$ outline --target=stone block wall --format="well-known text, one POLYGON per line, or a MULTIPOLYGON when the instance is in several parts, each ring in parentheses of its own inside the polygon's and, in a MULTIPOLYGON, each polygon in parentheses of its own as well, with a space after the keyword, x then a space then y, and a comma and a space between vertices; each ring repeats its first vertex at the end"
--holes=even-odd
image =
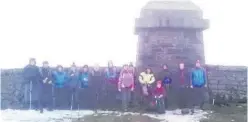
POLYGON ((210 91, 210 93, 214 96, 219 95, 224 96, 226 100, 233 101, 233 102, 246 101, 247 97, 247 74, 247 67, 237 66, 221 66, 209 65, 206 67, 208 78, 208 84, 210 91))
MULTIPOLYGON (((208 83, 210 96, 214 97, 215 95, 220 94, 227 96, 229 100, 233 101, 246 100, 247 94, 247 67, 227 66, 226 66, 207 65, 206 67, 208 79, 208 83)), ((3 109, 10 108, 17 109, 21 109, 23 106, 24 90, 23 92, 22 84, 24 83, 23 79, 21 75, 22 71, 21 69, 10 69, 8 70, 2 70, 1 73, 1 108, 3 109)), ((109 104, 109 106, 103 105, 103 104, 99 106, 102 108, 117 108, 121 105, 117 104, 109 104)), ((112 94, 113 98, 108 99, 104 99, 104 103, 110 103, 114 101, 115 101, 114 93, 112 94)), ((86 101, 89 103, 93 102, 89 99, 83 99, 82 97, 82 101, 88 100, 86 101)), ((136 87, 136 92, 138 92, 140 87, 136 87)), ((64 102, 69 102, 69 101, 65 99, 64 102)), ((138 99, 134 99, 136 103, 138 99)))

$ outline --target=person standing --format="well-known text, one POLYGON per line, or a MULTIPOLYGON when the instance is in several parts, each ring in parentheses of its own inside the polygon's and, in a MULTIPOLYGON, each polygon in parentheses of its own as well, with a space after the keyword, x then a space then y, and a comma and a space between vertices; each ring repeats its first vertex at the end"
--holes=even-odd
POLYGON ((122 104, 122 109, 125 111, 127 111, 129 104, 131 101, 131 93, 134 89, 134 74, 133 70, 128 67, 128 65, 124 65, 123 68, 120 73, 118 87, 118 91, 121 92, 122 104))
MULTIPOLYGON (((191 74, 191 87, 193 90, 192 96, 193 98, 192 97, 193 103, 193 107, 194 107, 198 106, 202 109, 204 103, 205 97, 205 87, 207 87, 207 83, 206 72, 204 68, 202 67, 201 66, 200 62, 201 61, 197 60, 195 65, 195 69, 194 67, 191 74)), ((194 112, 194 108, 192 110, 192 112, 194 112)))
POLYGON ((189 107, 190 91, 189 75, 188 75, 189 73, 187 69, 185 67, 183 62, 182 61, 179 65, 178 72, 176 73, 177 75, 177 82, 180 82, 176 85, 178 86, 177 89, 177 96, 178 100, 177 98, 179 108, 181 109, 181 113, 184 114, 188 113, 188 109, 187 108, 189 107))
POLYGON ((112 61, 109 61, 108 64, 108 66, 105 70, 106 85, 109 84, 117 85, 118 81, 117 72, 117 70, 112 61))
POLYGON ((96 109, 98 108, 100 103, 104 98, 102 96, 102 92, 101 94, 103 87, 102 89, 103 85, 102 87, 104 80, 104 76, 102 71, 101 70, 99 65, 97 63, 93 68, 92 72, 91 70, 91 74, 90 78, 91 76, 90 80, 91 79, 90 83, 91 81, 90 85, 91 83, 90 87, 92 87, 94 92, 93 92, 91 96, 93 96, 94 108, 96 109))
POLYGON ((31 109, 34 105, 35 109, 38 109, 38 89, 39 83, 41 79, 41 78, 40 74, 39 69, 36 65, 36 59, 32 58, 31 58, 28 65, 24 67, 23 73, 24 81, 25 79, 24 88, 24 100, 25 104, 29 106, 28 108, 31 109))
POLYGON ((150 68, 146 68, 146 70, 145 71, 140 73, 139 77, 139 81, 141 85, 143 95, 145 99, 145 101, 144 102, 148 104, 150 104, 152 96, 152 85, 155 81, 155 79, 154 74, 153 74, 151 69, 150 68))
POLYGON ((167 97, 163 97, 164 99, 165 106, 167 109, 168 105, 168 100, 167 100, 170 95, 169 94, 170 93, 172 92, 169 92, 169 89, 171 89, 172 78, 172 74, 168 68, 168 65, 164 64, 162 67, 162 69, 158 74, 157 81, 161 81, 163 86, 166 91, 166 93, 168 93, 168 96, 167 97))
POLYGON ((79 102, 77 95, 79 87, 79 74, 77 70, 77 68, 74 62, 71 66, 71 67, 68 74, 69 79, 68 80, 69 85, 69 89, 71 96, 71 101, 70 103, 71 107, 70 105, 71 110, 76 108, 74 107, 77 106, 78 106, 78 102, 79 102))
POLYGON ((58 65, 56 69, 57 70, 52 73, 52 74, 54 90, 53 104, 53 108, 55 108, 60 109, 64 107, 64 105, 66 105, 69 103, 63 103, 65 99, 70 100, 70 96, 66 93, 66 82, 68 81, 68 77, 63 68, 63 66, 59 65, 58 65))
MULTIPOLYGON (((78 92, 78 98, 83 100, 89 98, 89 94, 90 94, 89 90, 90 80, 90 74, 88 65, 84 65, 80 71, 79 74, 79 86, 80 88, 78 92)), ((82 101, 80 102, 78 107, 79 109, 83 106, 84 107, 90 107, 90 103, 86 103, 90 101, 89 100, 87 101, 82 101)))
POLYGON ((162 67, 162 69, 159 73, 158 76, 158 80, 162 81, 162 83, 166 88, 166 90, 169 90, 170 86, 172 82, 172 77, 171 79, 172 75, 172 74, 169 70, 167 65, 165 63, 162 67))
POLYGON ((51 68, 50 70, 49 63, 46 61, 44 61, 42 66, 40 70, 41 78, 42 78, 40 82, 39 99, 40 113, 44 113, 43 112, 44 107, 48 107, 48 110, 52 110, 52 96, 53 92, 51 74, 52 76, 51 68))
POLYGON ((109 100, 114 98, 114 100, 110 101, 109 101, 103 104, 106 104, 106 107, 113 105, 118 98, 118 92, 117 88, 118 82, 118 74, 117 69, 114 65, 112 61, 109 61, 108 63, 108 67, 106 68, 104 74, 105 72, 105 78, 103 86, 104 95, 106 99, 110 99, 109 100))

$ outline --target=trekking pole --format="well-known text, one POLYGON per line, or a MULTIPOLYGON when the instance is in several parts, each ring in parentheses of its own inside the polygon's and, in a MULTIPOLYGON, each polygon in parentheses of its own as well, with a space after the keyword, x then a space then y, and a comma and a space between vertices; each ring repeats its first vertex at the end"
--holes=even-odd
POLYGON ((52 106, 54 110, 55 104, 55 96, 54 89, 54 85, 52 85, 52 106))
POLYGON ((71 111, 73 107, 74 97, 74 92, 73 90, 71 97, 71 111))
POLYGON ((32 81, 30 81, 29 86, 29 110, 31 110, 32 106, 31 108, 32 104, 32 81))

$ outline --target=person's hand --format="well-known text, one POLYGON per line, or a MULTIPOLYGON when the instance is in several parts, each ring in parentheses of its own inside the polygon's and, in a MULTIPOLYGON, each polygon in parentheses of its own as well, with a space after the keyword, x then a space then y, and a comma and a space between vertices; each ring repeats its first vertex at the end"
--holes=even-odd
POLYGON ((207 87, 207 84, 205 84, 204 87, 207 87))
POLYGON ((74 76, 74 74, 71 74, 71 76, 74 76))
POLYGON ((193 88, 192 84, 190 87, 191 88, 193 88))
POLYGON ((121 90, 122 89, 118 88, 118 91, 121 92, 121 90))
POLYGON ((134 91, 134 88, 132 86, 131 91, 134 91))
POLYGON ((52 84, 52 81, 51 80, 47 83, 52 84))

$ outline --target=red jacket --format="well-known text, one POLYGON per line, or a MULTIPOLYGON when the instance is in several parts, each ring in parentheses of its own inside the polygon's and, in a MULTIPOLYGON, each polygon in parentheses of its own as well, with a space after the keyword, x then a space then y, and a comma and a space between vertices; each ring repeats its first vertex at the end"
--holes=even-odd
POLYGON ((154 96, 160 96, 161 95, 166 96, 165 89, 162 87, 158 88, 157 86, 154 91, 154 96))

